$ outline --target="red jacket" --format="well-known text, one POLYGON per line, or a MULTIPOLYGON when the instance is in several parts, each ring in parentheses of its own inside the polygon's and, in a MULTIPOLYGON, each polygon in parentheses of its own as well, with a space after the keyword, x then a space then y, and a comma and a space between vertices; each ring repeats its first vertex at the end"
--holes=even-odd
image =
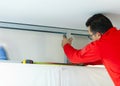
POLYGON ((105 66, 107 70, 115 85, 116 86, 120 86, 120 31, 118 30, 114 27, 112 28, 111 28, 105 33, 104 33, 100 39, 93 42, 92 42, 82 49, 78 50, 74 48, 69 44, 66 44, 64 47, 64 51, 69 60, 74 63, 87 63, 92 62, 99 61, 101 60, 105 66))

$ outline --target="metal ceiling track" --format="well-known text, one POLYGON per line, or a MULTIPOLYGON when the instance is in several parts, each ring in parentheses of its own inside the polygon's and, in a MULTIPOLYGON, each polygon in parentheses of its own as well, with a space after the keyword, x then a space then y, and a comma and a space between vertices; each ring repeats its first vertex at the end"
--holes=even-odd
POLYGON ((68 33, 72 35, 73 35, 88 36, 88 32, 85 30, 72 29, 68 28, 55 27, 49 26, 38 25, 30 24, 19 23, 11 22, 0 21, 0 28, 3 29, 8 29, 23 30, 31 31, 44 32, 50 33, 63 34, 67 34, 68 33))

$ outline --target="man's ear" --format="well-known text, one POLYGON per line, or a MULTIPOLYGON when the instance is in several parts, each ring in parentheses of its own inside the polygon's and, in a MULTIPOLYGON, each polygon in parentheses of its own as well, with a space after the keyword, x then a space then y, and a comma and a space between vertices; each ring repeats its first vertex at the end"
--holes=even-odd
POLYGON ((101 38, 101 34, 102 33, 98 32, 96 33, 98 38, 101 38))
POLYGON ((99 32, 95 33, 98 35, 96 36, 101 36, 101 33, 99 32))

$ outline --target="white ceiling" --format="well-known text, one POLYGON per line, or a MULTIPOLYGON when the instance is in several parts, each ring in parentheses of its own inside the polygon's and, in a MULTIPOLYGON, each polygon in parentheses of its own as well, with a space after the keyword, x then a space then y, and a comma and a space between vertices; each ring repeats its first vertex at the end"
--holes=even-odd
POLYGON ((32 24, 49 26, 62 27, 76 29, 86 29, 85 24, 86 20, 92 15, 96 13, 103 13, 110 18, 113 22, 113 24, 119 28, 120 28, 120 0, 0 0, 0 21, 7 21, 12 22, 23 23, 32 24))

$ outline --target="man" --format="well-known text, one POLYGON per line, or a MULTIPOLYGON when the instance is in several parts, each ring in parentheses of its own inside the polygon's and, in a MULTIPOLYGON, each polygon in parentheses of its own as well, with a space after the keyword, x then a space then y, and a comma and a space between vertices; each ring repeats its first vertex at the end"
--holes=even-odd
POLYGON ((86 25, 88 27, 88 31, 90 35, 89 37, 93 40, 92 42, 87 45, 83 48, 78 50, 74 48, 71 46, 72 40, 72 38, 68 39, 64 37, 63 36, 62 44, 64 51, 68 59, 73 63, 87 63, 92 62, 99 61, 101 60, 108 72, 115 85, 116 86, 120 86, 120 31, 118 30, 114 27, 113 26, 111 22, 107 17, 102 14, 95 14, 87 20, 86 25))

